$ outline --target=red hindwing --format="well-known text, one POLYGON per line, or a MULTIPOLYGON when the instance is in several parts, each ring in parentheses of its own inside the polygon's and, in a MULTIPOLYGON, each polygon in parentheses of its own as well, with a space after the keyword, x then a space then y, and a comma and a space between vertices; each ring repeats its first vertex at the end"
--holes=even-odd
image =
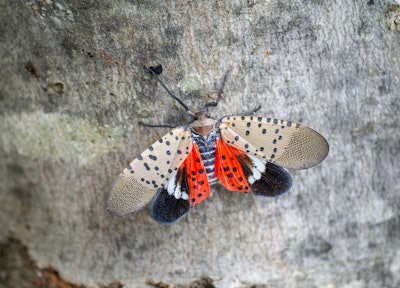
POLYGON ((190 205, 195 206, 201 202, 211 194, 210 186, 208 180, 206 171, 197 145, 194 141, 193 143, 192 150, 184 162, 182 167, 186 168, 187 176, 187 180, 189 188, 190 193, 189 197, 190 205))
POLYGON ((225 187, 227 189, 231 191, 244 192, 246 193, 251 192, 251 188, 244 173, 243 169, 238 157, 247 158, 245 153, 225 143, 222 139, 218 139, 216 143, 215 170, 215 175, 225 187))

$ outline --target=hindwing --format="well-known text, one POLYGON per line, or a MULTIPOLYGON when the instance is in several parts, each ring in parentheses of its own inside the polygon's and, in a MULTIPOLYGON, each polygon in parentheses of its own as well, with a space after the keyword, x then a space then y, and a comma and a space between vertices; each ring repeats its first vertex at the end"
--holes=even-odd
POLYGON ((186 159, 183 165, 187 172, 187 179, 189 190, 190 205, 193 206, 197 205, 210 195, 211 193, 210 187, 207 175, 197 144, 194 141, 192 150, 190 154, 186 159))
POLYGON ((195 206, 201 202, 211 194, 210 187, 205 169, 197 144, 194 141, 191 152, 176 172, 171 177, 165 185, 159 189, 157 194, 152 203, 151 210, 151 216, 158 222, 164 224, 170 224, 175 222, 184 216, 189 210, 189 208, 195 206))
POLYGON ((239 157, 240 162, 242 163, 242 167, 250 185, 252 191, 255 195, 260 196, 273 197, 278 196, 290 190, 292 184, 292 180, 290 174, 283 168, 270 162, 263 161, 256 157, 242 154, 239 157))
POLYGON ((224 186, 227 190, 247 193, 251 191, 251 189, 241 163, 239 160, 240 156, 243 160, 246 156, 245 157, 245 153, 225 143, 222 139, 218 139, 216 144, 215 169, 215 176, 224 186))
POLYGON ((157 194, 152 202, 151 209, 151 217, 158 222, 162 224, 171 224, 177 221, 189 212, 190 205, 188 193, 189 193, 186 168, 181 167, 177 173, 173 175, 173 176, 164 187, 159 188, 157 194))
POLYGON ((245 152, 241 151, 234 147, 227 144, 221 138, 216 143, 215 175, 227 190, 247 193, 252 192, 258 196, 263 196, 272 197, 280 195, 288 191, 291 187, 292 182, 291 177, 287 171, 283 168, 252 155, 245 152))

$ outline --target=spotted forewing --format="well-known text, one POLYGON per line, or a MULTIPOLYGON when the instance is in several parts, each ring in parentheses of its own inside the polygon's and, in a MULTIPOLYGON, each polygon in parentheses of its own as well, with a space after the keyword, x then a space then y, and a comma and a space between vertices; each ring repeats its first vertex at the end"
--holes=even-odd
POLYGON ((321 162, 326 156, 329 150, 327 141, 318 133, 304 125, 289 121, 275 119, 271 118, 251 116, 229 116, 221 119, 219 127, 222 139, 230 145, 240 150, 255 156, 259 158, 286 168, 299 169, 309 168, 321 162))
POLYGON ((187 127, 182 126, 172 130, 162 137, 148 148, 128 165, 119 176, 113 187, 107 203, 107 207, 110 212, 117 216, 128 216, 132 213, 138 210, 150 202, 156 194, 158 189, 170 179, 171 175, 177 171, 191 151, 192 145, 191 133, 187 127))

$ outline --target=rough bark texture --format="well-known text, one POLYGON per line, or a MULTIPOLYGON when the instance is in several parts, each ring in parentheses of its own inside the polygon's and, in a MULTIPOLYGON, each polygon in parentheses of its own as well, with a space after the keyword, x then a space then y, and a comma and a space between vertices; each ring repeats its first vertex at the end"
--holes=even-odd
POLYGON ((146 287, 147 283, 185 284, 206 277, 217 287, 400 287, 400 141, 399 137, 400 83, 400 3, 393 0, 271 1, 116 1, 0 0, 0 122, 1 136, 0 159, 0 242, 5 243, 22 242, 38 269, 55 269, 64 280, 78 285, 97 286, 120 282, 128 287, 146 287), (159 64, 164 66, 163 78, 195 111, 201 108, 209 92, 215 91, 226 72, 230 71, 222 104, 211 112, 215 117, 242 112, 263 104, 258 114, 301 122, 321 132, 330 142, 330 153, 323 163, 309 170, 291 172, 294 184, 290 192, 276 199, 264 199, 238 193, 230 193, 219 187, 214 195, 197 207, 180 223, 167 227, 157 224, 150 218, 148 209, 141 210, 133 220, 113 218, 105 209, 106 198, 116 177, 129 161, 167 131, 140 126, 137 122, 179 124, 185 123, 190 119, 141 66, 159 64))

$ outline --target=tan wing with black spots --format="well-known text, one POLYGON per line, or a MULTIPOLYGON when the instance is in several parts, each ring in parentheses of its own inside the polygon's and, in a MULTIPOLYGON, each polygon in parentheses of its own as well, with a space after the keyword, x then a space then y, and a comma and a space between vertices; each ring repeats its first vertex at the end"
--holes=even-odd
POLYGON ((107 207, 110 212, 117 216, 127 216, 141 208, 151 201, 158 189, 168 181, 173 173, 178 169, 192 150, 192 140, 191 133, 188 127, 182 126, 172 130, 154 143, 127 166, 119 176, 114 185, 111 192, 107 203, 107 207))
POLYGON ((228 116, 221 119, 219 127, 222 139, 228 144, 257 157, 277 164, 285 168, 302 169, 308 168, 318 164, 327 156, 329 149, 328 143, 322 135, 304 125, 289 121, 281 120, 271 118, 252 116, 228 116))

